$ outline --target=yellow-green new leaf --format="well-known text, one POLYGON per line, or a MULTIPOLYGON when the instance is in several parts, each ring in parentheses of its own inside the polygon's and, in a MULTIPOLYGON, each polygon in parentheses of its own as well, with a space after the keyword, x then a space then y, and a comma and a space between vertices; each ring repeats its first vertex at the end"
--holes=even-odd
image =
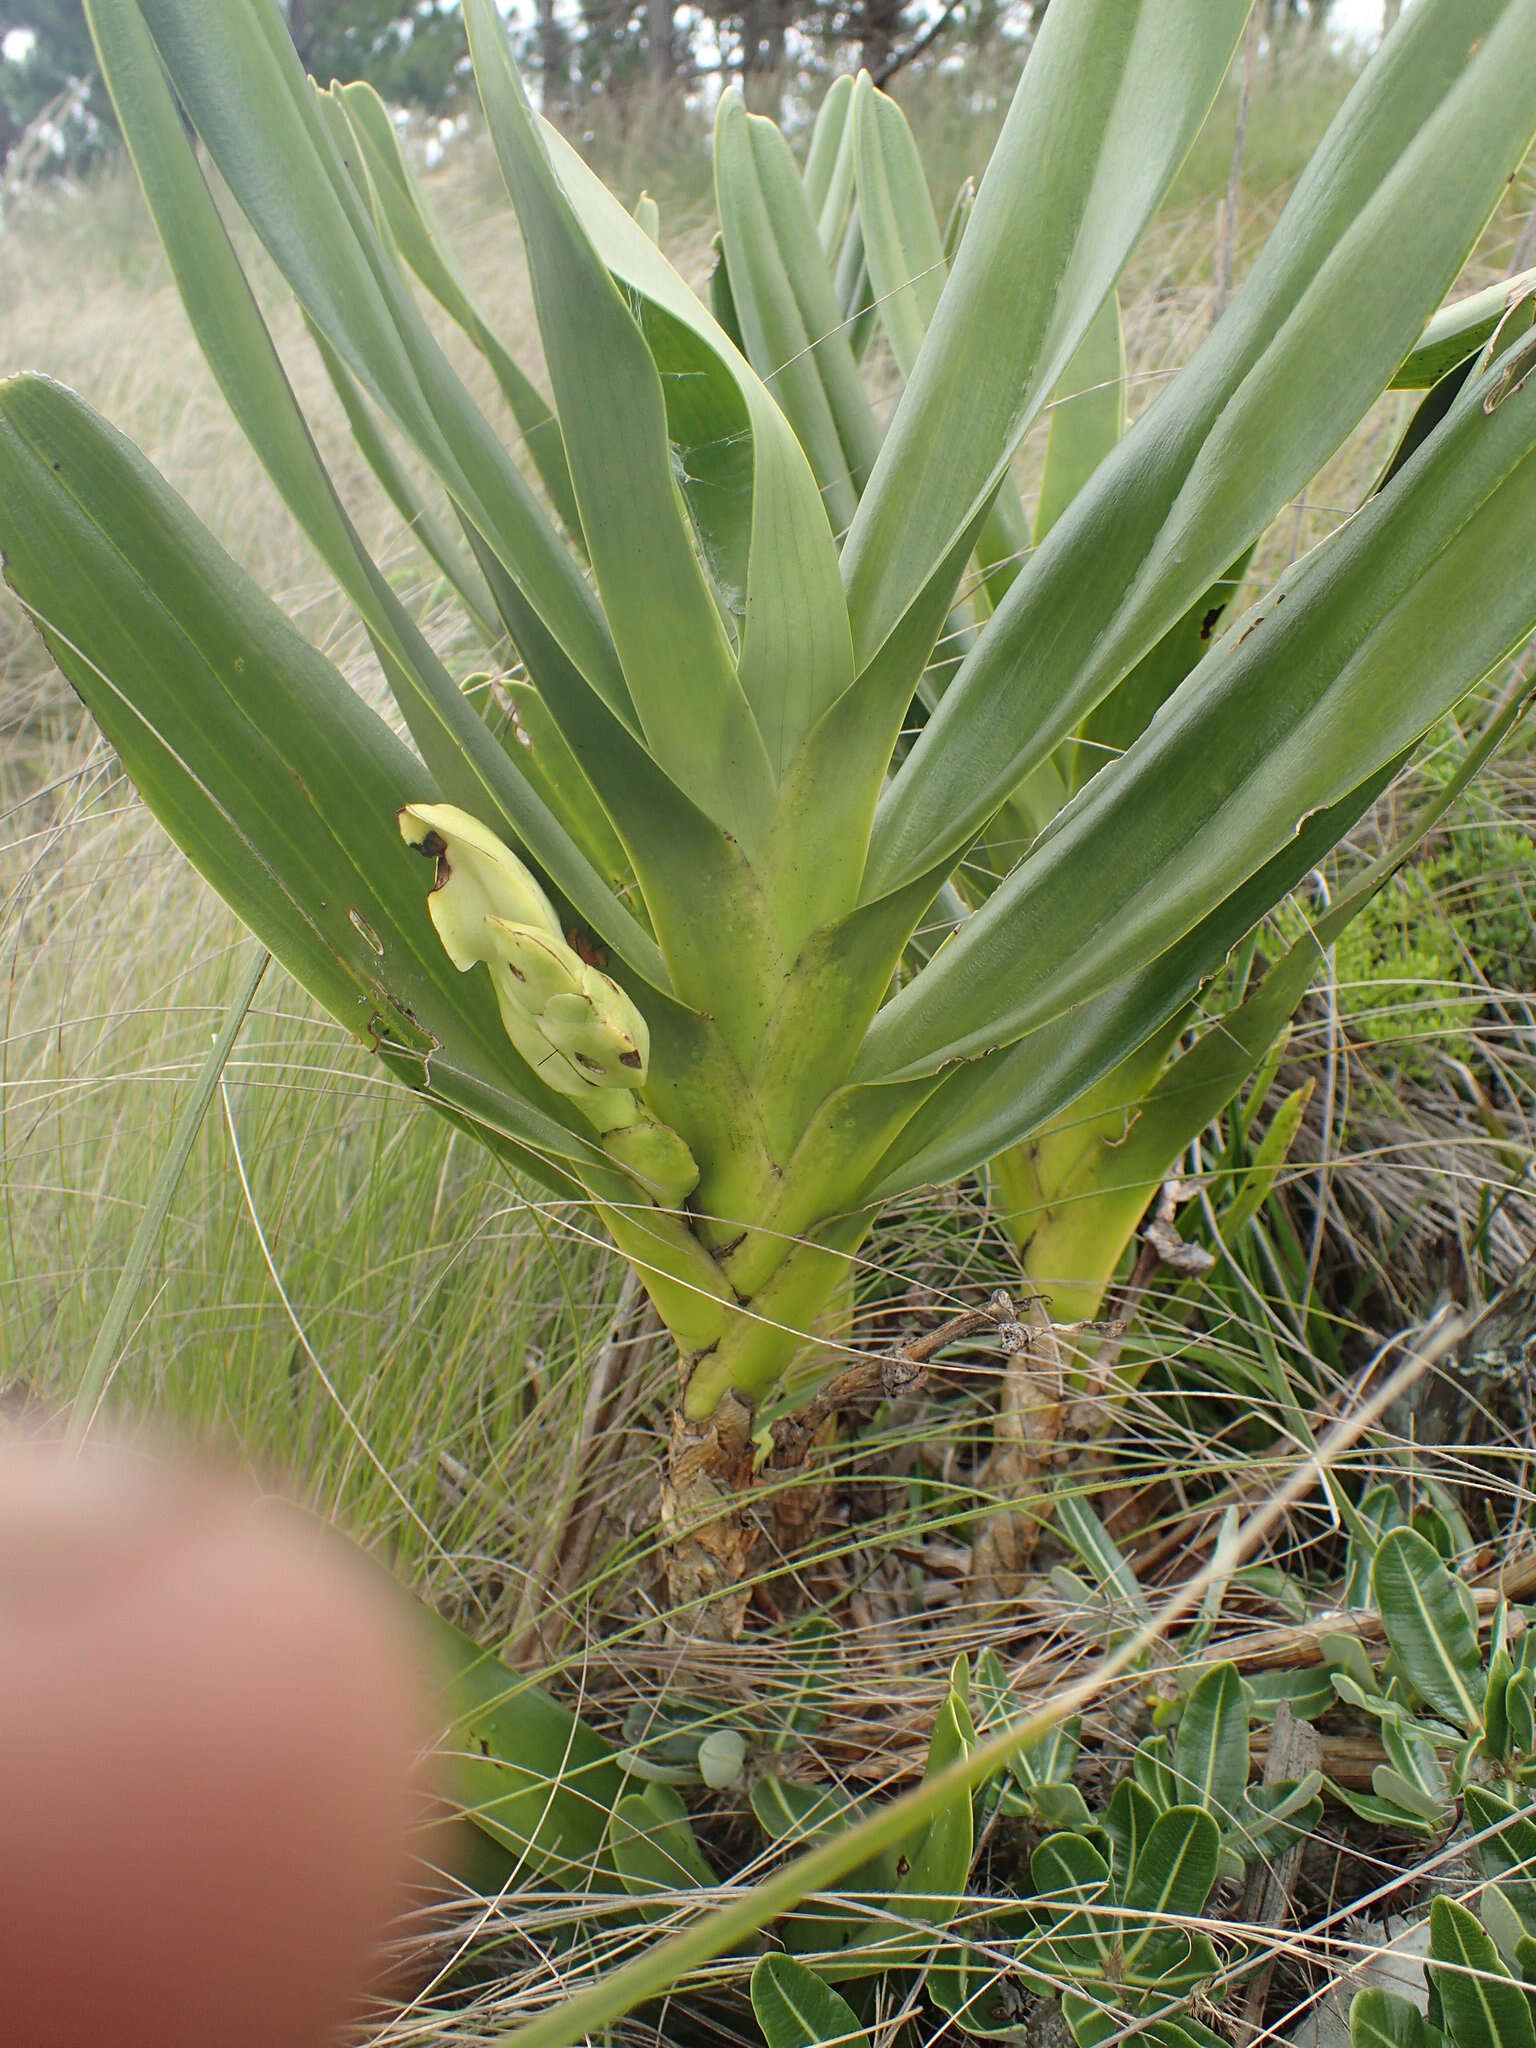
POLYGON ((823 98, 814 123, 802 181, 824 255, 831 261, 844 238, 853 190, 853 157, 850 119, 855 80, 850 74, 835 78, 823 98))
POLYGON ((845 532, 880 446, 880 429, 859 376, 803 184, 784 136, 770 121, 749 113, 738 87, 724 93, 716 118, 714 159, 716 195, 734 302, 750 360, 786 414, 810 460, 833 531, 845 532))

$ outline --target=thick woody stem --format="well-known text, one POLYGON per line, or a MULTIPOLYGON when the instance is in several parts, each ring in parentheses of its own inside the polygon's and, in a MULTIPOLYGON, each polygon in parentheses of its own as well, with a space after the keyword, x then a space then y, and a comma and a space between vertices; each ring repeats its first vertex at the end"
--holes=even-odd
MULTIPOLYGON (((763 1521, 752 1494, 755 1480, 754 1406, 730 1391, 706 1420, 694 1420, 679 1412, 674 1415, 660 1514, 674 1624, 708 1637, 735 1637, 742 1628, 751 1592, 750 1578, 763 1535, 763 1521)), ((840 1411, 870 1397, 887 1399, 911 1391, 921 1380, 930 1361, 947 1346, 986 1330, 995 1330, 1011 1350, 1023 1336, 1012 1300, 999 1292, 984 1309, 966 1312, 892 1354, 858 1360, 828 1382, 798 1414, 775 1421, 766 1472, 777 1479, 797 1468, 840 1411)))

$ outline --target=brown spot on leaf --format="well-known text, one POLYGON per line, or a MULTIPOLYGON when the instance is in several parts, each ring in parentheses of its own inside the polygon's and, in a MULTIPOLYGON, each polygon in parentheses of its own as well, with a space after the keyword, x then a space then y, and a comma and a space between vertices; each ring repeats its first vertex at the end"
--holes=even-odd
POLYGON ((433 893, 444 888, 451 877, 452 869, 447 857, 447 844, 442 835, 434 829, 429 829, 421 839, 412 843, 412 850, 437 863, 432 889, 433 893))

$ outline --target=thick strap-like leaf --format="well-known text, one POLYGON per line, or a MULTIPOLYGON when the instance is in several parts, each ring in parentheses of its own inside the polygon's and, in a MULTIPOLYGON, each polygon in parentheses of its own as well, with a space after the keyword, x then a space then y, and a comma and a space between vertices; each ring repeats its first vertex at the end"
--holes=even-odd
MULTIPOLYGON (((1157 1073, 1168 1040, 1157 1033, 1066 1113, 1066 1131, 1044 1133, 1038 1142, 1050 1210, 1028 1219, 1030 1269, 1037 1279, 1074 1283, 1056 1294, 1058 1321, 1093 1314, 1125 1245, 1150 1199, 1187 1144, 1228 1104, 1279 1038, 1331 947, 1465 790, 1521 716, 1525 701, 1516 695, 1488 723, 1460 766, 1411 821, 1411 826, 1274 963, 1238 1006, 1218 1016, 1190 1048, 1157 1073)), ((1222 1223, 1228 1243, 1264 1197, 1283 1156, 1282 1150, 1250 1177, 1222 1223)), ((1021 1146, 994 1161, 993 1172, 1010 1192, 1029 1175, 1021 1146)), ((1293 1118, 1304 1105, 1295 1096, 1293 1118)))
MULTIPOLYGON (((1207 341, 1105 462, 1027 566, 887 792, 877 822, 865 889, 874 894, 965 843, 1001 802, 1224 571, 1319 468, 1393 376, 1442 298, 1536 131, 1536 0, 1422 0, 1372 60, 1320 145, 1264 251, 1207 341)), ((854 604, 856 643, 866 628, 854 604)), ((898 447, 901 414, 887 446, 898 447)))
POLYGON ((481 571, 437 515, 425 503, 391 447, 356 380, 322 334, 310 324, 310 332, 359 449, 410 534, 442 573, 463 606, 469 621, 487 647, 501 638, 493 599, 481 571))
POLYGON ((1429 390, 1450 371, 1476 353, 1495 331, 1507 311, 1522 297, 1536 290, 1536 269, 1530 269, 1469 295, 1448 302, 1428 322, 1418 342, 1391 381, 1393 389, 1429 390))
POLYGON ((628 1187, 590 1138, 565 1127, 563 1106, 510 1051, 485 976, 454 971, 426 914, 423 869, 398 838, 399 804, 433 792, 419 762, 230 560, 134 448, 64 388, 31 376, 0 385, 0 544, 8 580, 162 824, 219 893, 315 998, 413 1087, 441 1095, 524 1150, 614 1192, 628 1187))
MULTIPOLYGON (((894 1107, 892 1128, 899 1133, 871 1183, 874 1194, 884 1199, 973 1169, 1058 1116, 1179 1013, 1237 942, 1324 857, 1346 829, 1381 793, 1403 761, 1397 759, 1331 810, 1317 814, 1288 847, 1176 946, 1101 997, 1030 1033, 1008 1050, 951 1071, 913 1107, 894 1107)), ((891 1092, 899 1098, 922 1084, 908 1083, 891 1092)))
POLYGON ((471 677, 463 688, 504 747, 519 772, 527 778, 593 864, 616 891, 633 886, 627 855, 578 757, 532 681, 523 677, 471 677))
POLYGON ((783 773, 810 726, 845 692, 852 674, 851 638, 832 535, 815 517, 819 494, 811 467, 789 423, 758 375, 659 250, 646 239, 573 149, 548 125, 541 128, 554 168, 587 236, 613 275, 642 302, 641 320, 667 385, 671 436, 700 489, 689 501, 706 552, 722 562, 721 595, 741 617, 740 675, 777 773, 783 773))
POLYGON ((227 399, 278 490, 368 626, 390 686, 442 797, 508 829, 580 914, 649 981, 666 988, 668 973, 654 944, 502 755, 368 554, 331 483, 193 154, 141 16, 130 0, 92 0, 91 19, 105 73, 117 97, 121 125, 197 336, 227 399))
POLYGON ((387 109, 371 85, 360 82, 331 88, 327 97, 341 106, 364 164, 376 209, 398 251, 429 292, 474 343, 489 364, 560 518, 574 538, 580 540, 579 520, 559 426, 546 403, 486 320, 436 225, 387 109))
MULTIPOLYGON (((904 380, 911 379, 949 271, 928 184, 911 130, 899 105, 862 74, 854 94, 852 128, 862 242, 873 300, 904 380)), ((1029 526, 1012 477, 1003 475, 976 540, 989 603, 999 602, 1018 572, 1030 545, 1029 526)))
POLYGON ((1536 513, 1536 338, 1528 335, 1467 384, 1449 418, 1395 481, 1234 627, 1126 755, 1096 776, 1006 882, 874 1022, 855 1074, 872 1079, 935 1071, 948 1059, 991 1049, 1095 996, 1173 945, 1286 845, 1314 813, 1335 806, 1417 738, 1536 626, 1536 585, 1529 574, 1528 523, 1536 513))
POLYGON ((845 547, 843 564, 859 666, 867 665, 993 492, 1020 437, 1059 380, 1206 117, 1249 11, 1249 0, 1081 0, 1048 14, 1027 63, 915 371, 901 400, 845 547))
POLYGON ((854 179, 851 115, 855 79, 844 73, 832 81, 817 111, 802 179, 809 208, 817 226, 818 236, 824 255, 831 261, 842 242, 847 224, 854 179))
POLYGON ((879 314, 903 378, 911 378, 948 274, 941 234, 915 140, 901 108, 864 73, 859 76, 853 99, 853 130, 860 222, 879 314))
POLYGON ((723 95, 716 119, 714 164, 717 203, 734 301, 750 359, 791 422, 812 464, 830 523, 839 535, 846 530, 879 448, 880 430, 852 355, 832 281, 803 185, 787 141, 771 121, 749 114, 738 88, 723 95))
POLYGON ((225 6, 188 8, 179 0, 91 0, 99 28, 112 15, 137 6, 153 36, 179 97, 235 197, 305 310, 497 552, 571 659, 622 715, 633 715, 615 649, 591 590, 546 512, 447 361, 335 148, 278 8, 259 0, 232 0, 225 6))
POLYGON ((511 55, 506 26, 491 0, 468 0, 464 12, 480 92, 499 162, 522 229, 533 295, 589 557, 631 695, 651 752, 664 770, 712 817, 753 844, 761 834, 771 800, 773 773, 709 585, 698 560, 683 503, 672 473, 665 402, 658 372, 637 322, 581 224, 551 165, 511 55))
POLYGON ((1073 792, 1133 743, 1168 698, 1215 642, 1223 619, 1229 617, 1246 575, 1252 550, 1245 550, 1217 581, 1199 594, 1194 603, 1081 722, 1072 743, 1064 749, 1070 788, 1073 792))
POLYGON ((1045 464, 1034 517, 1033 540, 1037 547, 1117 444, 1125 428, 1125 348, 1117 293, 1112 290, 1089 326, 1050 404, 1045 464))
POLYGON ((759 883, 732 836, 709 818, 666 776, 641 743, 582 680, 527 607, 492 553, 477 548, 482 568, 528 670, 613 824, 641 886, 666 969, 682 1003, 711 1012, 729 1042, 748 1048, 755 1046, 786 970, 759 883), (728 923, 742 947, 738 973, 721 980, 715 919, 728 923), (697 915, 700 902, 710 905, 710 918, 697 915))

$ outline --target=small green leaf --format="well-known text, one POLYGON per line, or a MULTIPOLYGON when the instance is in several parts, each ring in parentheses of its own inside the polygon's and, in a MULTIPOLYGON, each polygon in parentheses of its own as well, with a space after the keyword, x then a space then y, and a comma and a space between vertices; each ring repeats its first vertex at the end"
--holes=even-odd
MULTIPOLYGON (((960 1788, 927 1825, 906 1853, 907 1868, 901 1875, 899 1889, 907 1914, 943 1926, 951 1919, 965 1887, 973 1850, 973 1806, 969 1788, 960 1788)), ((924 1776, 934 1778, 975 1746, 975 1733, 964 1698, 953 1688, 936 1718, 924 1776)))
POLYGON ((1483 1734, 1482 1747, 1485 1754, 1495 1760, 1502 1760, 1510 1751, 1509 1729, 1506 1704, 1507 1686, 1514 1669, 1512 1657, 1501 1642, 1491 1650, 1484 1689, 1482 1713, 1483 1734))
POLYGON ((1321 1773, 1313 1769, 1301 1780, 1255 1785, 1246 1796, 1242 1820, 1226 1839, 1239 1850, 1245 1864, 1261 1858, 1268 1860, 1283 1853, 1292 1844, 1311 1833, 1322 1817, 1321 1773))
POLYGON ((754 1814, 766 1833, 775 1841, 791 1844, 804 1843, 829 1830, 847 1825, 857 1814, 856 1804, 849 1795, 834 1786, 815 1788, 769 1774, 756 1778, 748 1795, 754 1814))
POLYGON ((1251 1719, 1261 1724, 1272 1720, 1280 1701, 1286 1701, 1297 1719, 1311 1721, 1328 1709, 1335 1696, 1326 1668, 1315 1667, 1302 1670, 1253 1673, 1244 1681, 1250 1696, 1251 1719))
POLYGON ((1181 1712, 1173 1758, 1173 1769, 1181 1802, 1209 1810, 1223 1829, 1230 1826, 1237 1815, 1249 1773, 1248 1707, 1241 1678, 1234 1663, 1225 1660, 1210 1667, 1194 1685, 1181 1712))
POLYGON ((1134 1572, 1082 1492, 1065 1485, 1056 1496, 1056 1519, 1062 1533, 1092 1573, 1102 1591, 1123 1610, 1125 1620, 1143 1620, 1150 1612, 1134 1572))
POLYGON ((1169 1743, 1166 1733, 1139 1743, 1132 1759, 1133 1780, 1146 1792, 1160 1812, 1178 1803, 1179 1795, 1177 1782, 1168 1759, 1169 1743))
POLYGON ((1526 1757, 1536 1754, 1536 1674, 1524 1662, 1512 1675, 1505 1688, 1504 1708, 1508 1729, 1508 1740, 1511 1753, 1526 1757))
MULTIPOLYGON (((1185 1992, 1216 1975, 1221 1967, 1216 1949, 1207 1934, 1178 1927, 1162 1927, 1151 1932, 1143 1943, 1139 1944, 1134 1961, 1126 1960, 1126 1984, 1152 1988, 1167 1996, 1185 1992)), ((1242 1864, 1238 1858, 1234 1878, 1241 1878, 1242 1864)))
POLYGON ((1351 2002, 1349 2013, 1350 2048, 1429 2048, 1429 2035, 1423 2016, 1410 2000, 1379 1987, 1373 1987, 1357 1994, 1351 2002))
POLYGON ((1450 1899, 1438 1896, 1431 1905, 1428 1973, 1438 1993, 1451 2037, 1469 2048, 1536 2048, 1536 2027, 1524 1990, 1510 1978, 1493 1943, 1470 1911, 1450 1899))
POLYGON ((1391 1530, 1381 1541, 1372 1569, 1373 1594, 1397 1664, 1416 1693, 1436 1712, 1468 1731, 1479 1727, 1483 1671, 1476 1636, 1468 1623, 1449 1573, 1429 1542, 1412 1529, 1391 1530))
POLYGON ((1372 1771, 1372 1786, 1378 1798, 1384 1805, 1396 1808, 1437 1828, 1449 1814, 1446 1801, 1437 1797, 1414 1779, 1387 1765, 1378 1765, 1372 1771))
POLYGON ((664 1895, 714 1887, 716 1880, 700 1849, 685 1805, 675 1790, 665 1784, 651 1783, 643 1793, 628 1793, 616 1802, 608 1830, 608 1847, 625 1890, 638 1899, 656 1901, 643 1909, 648 1918, 666 1918, 673 1908, 664 1895))
POLYGON ((1071 1974, 1090 1974, 1101 1968, 1116 1939, 1119 1922, 1110 1911, 1111 1883, 1109 1864, 1083 1835, 1064 1831, 1047 1837, 1035 1850, 1030 1860, 1030 1883, 1048 1931, 1051 1957, 1071 1974))
POLYGON ((1339 1633, 1323 1635, 1319 1645, 1325 1663, 1332 1672, 1347 1677, 1362 1693, 1371 1694, 1379 1690, 1376 1674, 1362 1643, 1356 1636, 1339 1633))
POLYGON ((774 1954, 762 1957, 754 1967, 750 1981, 750 2001, 769 2048, 868 2048, 868 2038, 850 2006, 811 1970, 788 1955, 774 1954))
POLYGON ((1494 1941, 1503 1959, 1518 1973, 1521 1947, 1531 1939, 1530 1932, 1508 1894, 1496 1884, 1488 1884, 1481 1892, 1479 1902, 1483 1925, 1494 1941))
POLYGON ((1122 1899, 1128 1890, 1141 1850, 1157 1821, 1160 1809, 1154 1796, 1133 1777, 1125 1777, 1116 1785, 1104 1817, 1104 1831, 1108 1839, 1115 1894, 1122 1899))
POLYGON ((1406 1832, 1421 1839, 1436 1833, 1436 1825, 1417 1811, 1406 1807, 1391 1799, 1356 1790, 1325 1779, 1330 1797, 1360 1818, 1375 1826, 1406 1832))
POLYGON ((1160 1816, 1140 1850, 1132 1880, 1123 1900, 1128 1925, 1134 1929, 1140 1916, 1143 1930, 1125 1940, 1126 1969, 1132 1968, 1152 1934, 1165 1928, 1170 1920, 1187 1920, 1202 1913, 1216 1880, 1220 1853, 1219 1829, 1209 1813, 1195 1806, 1176 1805, 1160 1816))
POLYGON ((1405 1516, 1396 1487, 1384 1482, 1366 1491, 1357 1506, 1363 1530, 1352 1531, 1347 1548, 1345 1579, 1340 1605, 1353 1610, 1371 1607, 1370 1568, 1380 1539, 1389 1529, 1403 1525, 1405 1516), (1371 1532, 1368 1544, 1364 1531, 1371 1532))
POLYGON ((1463 1795, 1468 1820, 1474 1830, 1476 1854, 1485 1876, 1498 1882, 1531 1932, 1536 1932, 1536 1821, 1530 1808, 1517 1808, 1508 1799, 1485 1786, 1467 1785, 1463 1795))

